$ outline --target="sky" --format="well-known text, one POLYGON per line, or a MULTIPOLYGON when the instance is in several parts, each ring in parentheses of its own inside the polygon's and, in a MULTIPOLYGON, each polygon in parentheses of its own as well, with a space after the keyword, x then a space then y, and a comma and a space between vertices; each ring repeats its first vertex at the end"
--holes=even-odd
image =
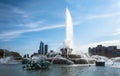
POLYGON ((4 48, 8 49, 12 51, 16 51, 23 55, 24 54, 29 53, 31 54, 38 51, 40 42, 41 40, 46 44, 48 44, 49 48, 49 50, 55 50, 59 48, 63 43, 65 39, 65 28, 66 20, 65 16, 66 8, 68 8, 71 14, 73 22, 74 28, 74 44, 76 48, 84 52, 88 52, 88 47, 94 47, 100 44, 104 45, 105 46, 110 46, 114 45, 118 46, 119 49, 120 45, 120 0, 0 0, 0 48, 4 48))

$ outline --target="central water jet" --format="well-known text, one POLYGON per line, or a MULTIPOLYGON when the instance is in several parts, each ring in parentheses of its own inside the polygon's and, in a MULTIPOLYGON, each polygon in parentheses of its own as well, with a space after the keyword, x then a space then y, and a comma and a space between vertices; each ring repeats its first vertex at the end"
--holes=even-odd
POLYGON ((68 54, 72 54, 70 53, 72 52, 74 48, 73 41, 73 27, 72 18, 68 8, 66 8, 66 36, 63 46, 64 46, 61 50, 64 56, 68 57, 68 54))
POLYGON ((67 7, 66 10, 66 38, 64 44, 65 47, 68 48, 72 48, 73 50, 73 27, 72 18, 68 9, 67 7))
POLYGON ((73 27, 72 18, 70 14, 70 10, 69 12, 68 8, 66 8, 66 38, 64 42, 64 46, 67 48, 72 48, 73 50, 73 27))

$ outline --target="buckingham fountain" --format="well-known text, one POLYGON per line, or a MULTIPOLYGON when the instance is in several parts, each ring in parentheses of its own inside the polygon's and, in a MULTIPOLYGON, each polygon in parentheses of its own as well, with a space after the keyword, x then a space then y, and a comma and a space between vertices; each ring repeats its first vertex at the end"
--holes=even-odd
POLYGON ((74 45, 73 36, 73 27, 72 18, 70 12, 68 8, 66 8, 66 36, 65 40, 64 40, 62 45, 57 51, 59 50, 59 53, 55 54, 57 53, 52 52, 48 53, 47 56, 43 54, 39 54, 32 57, 31 60, 29 59, 32 63, 33 61, 36 62, 37 60, 37 64, 39 61, 40 63, 43 58, 45 61, 48 61, 52 64, 89 64, 87 65, 92 64, 96 61, 92 59, 91 59, 87 56, 85 55, 87 54, 85 54, 80 51, 78 52, 81 54, 78 54, 72 53, 76 51, 76 49, 74 45))
POLYGON ((39 54, 32 57, 30 61, 32 62, 33 61, 37 63, 42 62, 40 61, 44 59, 46 61, 50 62, 52 64, 87 64, 88 66, 92 64, 99 63, 100 63, 101 66, 101 62, 97 62, 97 61, 103 59, 101 60, 107 61, 107 63, 113 64, 113 62, 120 61, 120 58, 108 59, 102 56, 99 56, 95 55, 97 56, 92 56, 90 57, 89 55, 82 53, 83 52, 79 50, 79 54, 77 51, 77 54, 75 53, 77 49, 75 48, 73 36, 74 32, 73 34, 73 27, 72 18, 70 12, 68 8, 66 8, 66 37, 64 41, 63 42, 62 46, 57 49, 57 52, 59 49, 59 53, 57 53, 53 52, 53 51, 47 54, 47 56, 43 54, 39 54))
POLYGON ((51 63, 56 64, 86 64, 93 63, 96 61, 88 59, 88 57, 84 54, 83 53, 79 54, 74 54, 72 53, 76 51, 74 44, 73 37, 73 27, 72 18, 70 12, 68 8, 66 8, 66 37, 63 43, 62 47, 61 47, 57 50, 60 50, 60 54, 59 54, 55 56, 51 58, 53 59, 50 59, 51 63))
POLYGON ((52 64, 87 64, 89 65, 95 63, 95 60, 90 58, 90 57, 83 53, 81 52, 83 51, 79 51, 79 53, 75 54, 75 52, 77 49, 75 48, 74 41, 73 36, 74 38, 73 33, 74 35, 73 31, 73 27, 72 18, 70 12, 68 8, 66 8, 66 28, 65 26, 66 30, 66 37, 64 41, 63 42, 62 46, 58 49, 57 48, 57 52, 59 49, 59 53, 51 52, 47 54, 47 58, 46 55, 42 54, 34 55, 29 60, 27 59, 28 61, 26 62, 25 58, 23 61, 24 62, 25 59, 25 64, 26 63, 29 61, 34 62, 40 63, 39 62, 41 63, 41 60, 44 59, 46 61, 48 61, 52 64))

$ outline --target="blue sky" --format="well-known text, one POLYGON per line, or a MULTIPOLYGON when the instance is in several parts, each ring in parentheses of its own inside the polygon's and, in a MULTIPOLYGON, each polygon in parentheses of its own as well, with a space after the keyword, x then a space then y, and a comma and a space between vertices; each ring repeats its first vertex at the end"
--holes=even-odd
POLYGON ((21 54, 37 52, 37 51, 39 47, 39 43, 41 40, 47 44, 49 45, 49 50, 52 49, 56 49, 63 44, 63 42, 65 39, 65 13, 66 7, 69 9, 71 14, 74 26, 74 43, 77 48, 83 51, 87 51, 87 48, 95 46, 99 44, 102 44, 107 46, 112 45, 117 45, 119 48, 120 42, 120 1, 118 0, 0 0, 0 48, 6 48, 11 50, 20 52, 21 54))

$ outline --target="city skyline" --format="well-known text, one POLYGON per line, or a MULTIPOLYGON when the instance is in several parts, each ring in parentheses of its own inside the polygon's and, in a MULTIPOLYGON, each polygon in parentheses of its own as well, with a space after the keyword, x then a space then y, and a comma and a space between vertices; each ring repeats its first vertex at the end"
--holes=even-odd
POLYGON ((45 1, 39 0, 20 0, 22 1, 14 0, 0 0, 0 48, 4 48, 19 52, 22 54, 29 53, 37 52, 39 48, 39 44, 41 40, 47 44, 49 45, 49 50, 52 49, 54 50, 58 48, 62 45, 65 39, 65 28, 66 22, 65 13, 65 11, 67 7, 70 11, 72 17, 74 28, 74 43, 76 47, 84 52, 87 51, 88 47, 96 46, 97 45, 101 44, 105 46, 113 45, 117 45, 119 48, 120 42, 120 10, 119 12, 120 5, 120 1, 118 0, 74 0, 76 1, 70 0, 57 0, 59 1, 53 0, 49 0, 45 1))

